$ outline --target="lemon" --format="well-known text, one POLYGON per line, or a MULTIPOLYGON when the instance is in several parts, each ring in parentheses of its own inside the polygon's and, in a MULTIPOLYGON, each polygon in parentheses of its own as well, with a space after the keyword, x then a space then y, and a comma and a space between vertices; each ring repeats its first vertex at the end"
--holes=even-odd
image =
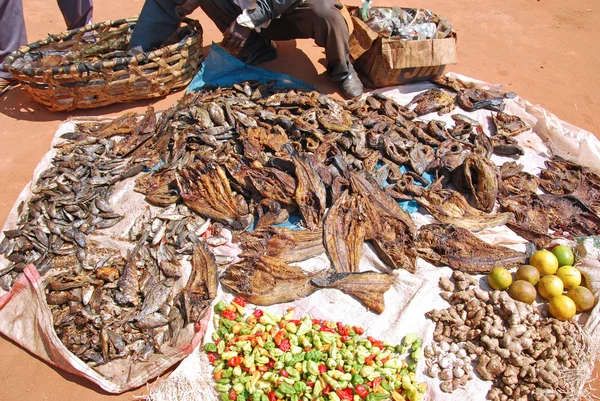
POLYGON ((537 268, 541 276, 551 275, 556 273, 559 264, 557 259, 555 255, 551 252, 546 250, 540 250, 533 253, 529 260, 529 264, 537 268))
POLYGON ((517 280, 512 283, 508 289, 508 293, 510 297, 518 301, 525 302, 523 303, 531 304, 535 301, 537 294, 535 287, 529 282, 524 280, 517 280))
POLYGON ((550 299, 549 306, 549 310, 551 315, 555 318, 561 320, 567 320, 573 317, 576 313, 576 305, 572 299, 564 295, 557 295, 550 299))
POLYGON ((512 275, 508 270, 503 268, 497 267, 490 272, 488 276, 488 282, 491 287, 496 290, 504 290, 510 286, 512 282, 512 275))
POLYGON ((557 270, 556 274, 563 282, 565 289, 569 289, 580 285, 582 280, 580 271, 576 268, 570 265, 566 265, 561 267, 557 270))
POLYGON ((524 280, 530 283, 535 286, 539 282, 540 276, 539 271, 534 266, 530 265, 523 265, 519 267, 516 273, 516 280, 524 280))
POLYGON ((573 300, 576 306, 577 312, 584 312, 594 307, 595 301, 594 296, 590 290, 585 287, 581 286, 577 286, 572 288, 568 291, 566 295, 573 300))
POLYGON ((558 277, 554 275, 548 275, 541 278, 538 284, 538 291, 541 296, 547 299, 550 299, 557 295, 561 295, 564 289, 563 281, 558 277))
POLYGON ((556 257, 560 266, 573 265, 575 258, 573 251, 568 246, 562 245, 558 245, 552 248, 552 252, 556 257))

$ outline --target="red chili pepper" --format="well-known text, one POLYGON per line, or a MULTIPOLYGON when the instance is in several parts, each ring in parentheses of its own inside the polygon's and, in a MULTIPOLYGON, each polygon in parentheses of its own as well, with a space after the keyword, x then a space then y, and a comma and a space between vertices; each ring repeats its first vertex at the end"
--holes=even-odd
POLYGON ((210 363, 213 363, 218 359, 216 353, 209 352, 207 355, 210 363))
POLYGON ((391 358, 389 357, 390 356, 386 357, 381 360, 382 364, 386 364, 384 363, 386 362, 391 358))
POLYGON ((237 399, 237 395, 235 391, 233 389, 231 390, 230 390, 229 394, 229 398, 231 401, 235 401, 237 399))
POLYGON ((307 381, 306 384, 308 387, 313 388, 314 388, 314 382, 310 381, 307 381))
POLYGON ((349 336, 350 334, 350 328, 347 326, 341 326, 343 327, 339 328, 339 334, 342 336, 349 336))
POLYGON ((369 386, 371 388, 373 388, 373 381, 370 381, 366 383, 368 387, 369 386))
POLYGON ((240 366, 243 371, 248 372, 250 371, 248 370, 251 370, 243 365, 240 366))
POLYGON ((235 297, 233 300, 233 302, 243 307, 245 307, 247 304, 247 302, 241 298, 239 297, 235 297))
POLYGON ((373 387, 374 389, 378 387, 378 385, 379 387, 382 381, 382 378, 380 377, 378 377, 373 380, 373 387))
POLYGON ((243 356, 237 356, 228 360, 228 366, 233 367, 239 366, 242 362, 243 360, 243 356))
POLYGON ((326 365, 323 364, 318 366, 319 373, 321 373, 321 374, 326 372, 327 370, 327 369, 326 365))
POLYGON ((224 372, 224 370, 220 370, 219 372, 215 373, 213 377, 214 377, 215 380, 219 380, 221 379, 224 372))
POLYGON ((219 346, 218 345, 221 341, 221 339, 217 339, 215 342, 215 345, 219 346))
POLYGON ((289 374, 285 369, 281 369, 279 373, 280 373, 280 375, 287 378, 288 376, 289 378, 289 374))
POLYGON ((271 391, 268 393, 268 397, 269 401, 277 401, 277 398, 274 392, 275 391, 271 391))
POLYGON ((371 343, 373 347, 376 347, 382 349, 384 348, 383 343, 383 342, 374 338, 369 336, 367 338, 371 343))
POLYGON ((336 321, 337 328, 340 329, 343 327, 343 323, 338 321, 337 323, 336 321))
POLYGON ((369 393, 369 390, 364 386, 360 384, 359 384, 355 386, 355 390, 358 395, 362 398, 366 398, 369 393))
POLYGON ((366 358, 365 359, 365 364, 370 366, 371 365, 372 365, 374 358, 378 355, 374 353, 373 354, 366 358))
POLYGON ((301 325, 301 320, 296 319, 294 320, 289 320, 290 323, 294 323, 297 326, 301 325))
POLYGON ((332 391, 332 387, 329 385, 327 385, 323 390, 323 394, 326 395, 327 395, 332 391))
POLYGON ((315 325, 320 325, 324 322, 322 320, 316 319, 312 319, 312 324, 315 325))
POLYGON ((364 329, 361 327, 357 326, 353 326, 353 329, 357 335, 361 335, 364 334, 364 329))
POLYGON ((222 312, 222 316, 227 319, 231 320, 235 320, 236 318, 237 317, 235 312, 229 310, 225 310, 222 312))
POLYGON ((263 316, 264 312, 260 309, 256 309, 255 311, 254 309, 253 315, 258 319, 263 316))
POLYGON ((260 366, 259 366, 255 369, 258 371, 263 372, 267 372, 269 369, 269 367, 264 365, 260 366))
POLYGON ((268 367, 270 368, 274 367, 275 361, 272 359, 271 358, 267 364, 268 367))
POLYGON ((335 330, 327 327, 326 326, 322 326, 320 329, 321 331, 326 332, 335 333, 335 330))
POLYGON ((282 340, 279 345, 278 348, 283 351, 286 352, 289 350, 290 350, 291 346, 289 339, 286 338, 282 340))
POLYGON ((340 338, 342 342, 346 342, 347 341, 351 338, 350 337, 346 335, 342 335, 344 336, 340 336, 342 337, 340 338))
POLYGON ((348 388, 340 390, 338 390, 336 392, 340 399, 349 401, 353 399, 352 389, 348 388))

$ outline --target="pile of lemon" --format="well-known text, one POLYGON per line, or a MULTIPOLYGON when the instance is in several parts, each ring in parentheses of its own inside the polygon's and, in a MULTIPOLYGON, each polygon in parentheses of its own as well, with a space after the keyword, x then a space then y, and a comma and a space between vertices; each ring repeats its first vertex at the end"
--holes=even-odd
POLYGON ((555 318, 561 320, 568 320, 576 314, 591 309, 595 303, 595 299, 591 291, 583 285, 581 272, 574 266, 575 258, 573 251, 566 245, 557 245, 550 250, 539 250, 532 254, 527 265, 523 265, 516 271, 515 282, 510 271, 503 268, 496 268, 491 271, 488 277, 488 282, 491 287, 497 290, 506 290, 513 299, 530 304, 536 300, 538 294, 549 301, 549 312, 555 318))

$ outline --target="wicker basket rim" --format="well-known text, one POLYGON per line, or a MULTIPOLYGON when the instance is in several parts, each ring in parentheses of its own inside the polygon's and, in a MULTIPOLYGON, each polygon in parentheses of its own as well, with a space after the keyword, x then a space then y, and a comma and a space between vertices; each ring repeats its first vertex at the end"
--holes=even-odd
POLYGON ((181 41, 177 43, 154 50, 154 51, 141 53, 134 56, 101 61, 93 63, 88 62, 84 62, 62 66, 20 69, 13 66, 14 61, 22 57, 27 53, 54 42, 72 37, 79 32, 87 32, 102 28, 113 27, 137 21, 138 16, 134 16, 126 18, 92 24, 79 28, 62 32, 56 35, 51 34, 45 38, 21 47, 17 50, 7 56, 4 62, 4 66, 9 72, 17 71, 28 76, 43 75, 49 73, 53 75, 61 73, 65 74, 80 73, 90 71, 97 71, 108 68, 110 69, 116 66, 128 66, 134 59, 137 65, 160 58, 165 54, 170 54, 188 47, 196 41, 196 35, 204 33, 200 24, 197 20, 183 17, 182 21, 193 28, 196 34, 188 36, 181 41))

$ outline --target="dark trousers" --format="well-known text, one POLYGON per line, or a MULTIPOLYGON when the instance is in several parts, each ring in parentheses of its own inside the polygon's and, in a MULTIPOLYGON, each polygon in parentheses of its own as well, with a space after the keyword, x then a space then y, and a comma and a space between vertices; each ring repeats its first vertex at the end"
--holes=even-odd
MULTIPOLYGON (((2 64, 7 55, 17 50, 19 46, 27 44, 27 39, 26 30, 23 13, 22 0, 0 0, 0 78, 8 79, 12 78, 11 74, 5 70, 2 64)), ((58 5, 62 13, 68 28, 73 29, 83 26, 91 21, 93 9, 92 0, 57 0, 58 5)))
MULTIPOLYGON (((259 33, 255 33, 249 38, 249 42, 258 37, 271 40, 284 40, 312 38, 318 46, 325 48, 325 52, 328 63, 327 71, 330 78, 336 82, 345 79, 352 69, 349 57, 349 32, 346 22, 341 13, 335 6, 337 0, 307 0, 290 11, 282 14, 280 18, 271 21, 270 25, 259 33)), ((179 17, 175 11, 177 5, 182 4, 185 0, 146 0, 135 29, 132 36, 130 47, 141 46, 144 51, 159 46, 176 30, 179 23, 179 17)), ((200 7, 223 33, 241 12, 241 9, 230 0, 199 0, 200 7)))
POLYGON ((92 21, 93 7, 92 0, 57 0, 58 5, 62 14, 68 29, 75 29, 84 26, 92 21))
POLYGON ((0 78, 7 79, 12 78, 11 74, 5 70, 2 64, 6 56, 15 51, 18 47, 27 43, 27 39, 23 13, 22 0, 0 0, 0 78))

